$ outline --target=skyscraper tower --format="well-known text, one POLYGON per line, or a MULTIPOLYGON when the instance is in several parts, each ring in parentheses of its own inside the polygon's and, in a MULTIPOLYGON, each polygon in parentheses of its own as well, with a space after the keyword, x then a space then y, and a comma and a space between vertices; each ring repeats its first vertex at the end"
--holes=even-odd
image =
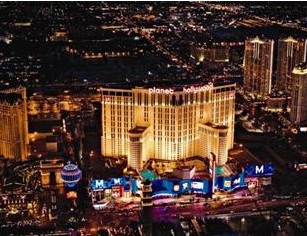
POLYGON ((272 70, 273 58, 273 52, 274 40, 265 39, 261 39, 258 37, 254 38, 245 40, 244 68, 244 88, 247 92, 254 93, 264 96, 271 93, 272 70))
POLYGON ((291 80, 292 76, 292 71, 295 65, 297 65, 302 62, 306 61, 307 40, 303 39, 294 39, 292 36, 287 38, 279 39, 278 43, 278 47, 277 70, 277 85, 279 90, 286 92, 291 93, 292 88, 292 84, 291 80))
POLYGON ((291 121, 297 124, 299 124, 307 121, 307 92, 306 94, 307 86, 307 63, 305 62, 294 67, 293 71, 292 72, 292 94, 291 111, 290 115, 291 121))
POLYGON ((7 158, 10 158, 18 160, 25 160, 27 156, 28 134, 27 107, 26 92, 26 88, 18 88, 14 89, 5 90, 0 92, 0 154, 7 158))

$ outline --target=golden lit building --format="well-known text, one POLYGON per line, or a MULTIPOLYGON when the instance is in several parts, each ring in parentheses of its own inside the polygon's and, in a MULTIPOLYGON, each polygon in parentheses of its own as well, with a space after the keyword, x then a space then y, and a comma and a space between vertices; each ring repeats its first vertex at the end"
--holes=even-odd
POLYGON ((218 166, 219 165, 222 165, 226 163, 228 158, 227 140, 228 138, 228 127, 224 125, 216 125, 209 122, 207 123, 198 125, 199 139, 199 143, 198 147, 200 156, 209 157, 211 152, 215 154, 217 158, 216 162, 218 166))
POLYGON ((292 84, 291 80, 292 76, 292 71, 295 65, 297 65, 302 62, 306 61, 307 40, 303 39, 294 39, 292 36, 287 38, 281 39, 278 42, 278 47, 277 70, 277 85, 279 90, 287 92, 291 92, 291 88, 292 84))
POLYGON ((261 39, 258 37, 250 39, 245 41, 245 45, 244 62, 243 64, 244 68, 244 87, 245 91, 252 93, 258 94, 262 96, 265 96, 271 93, 272 72, 273 60, 273 51, 274 41, 267 39, 261 39))
POLYGON ((24 88, 17 88, 15 89, 11 89, 0 92, 0 154, 7 158, 10 158, 18 160, 24 160, 27 158, 28 132, 27 108, 26 89, 24 88))
POLYGON ((126 89, 110 88, 101 88, 102 104, 102 156, 117 157, 124 156, 128 157, 128 164, 135 168, 141 168, 146 161, 151 158, 170 160, 177 160, 195 156, 202 156, 207 157, 209 151, 222 155, 218 164, 223 165, 227 159, 227 151, 233 147, 234 129, 235 93, 235 84, 215 86, 212 83, 204 84, 168 87, 135 87, 126 89), (204 127, 209 130, 213 129, 211 136, 220 135, 225 137, 217 140, 209 138, 200 131, 198 127, 204 127), (218 130, 220 126, 223 126, 223 131, 218 130), (208 127, 208 122, 212 123, 212 127, 208 127), (220 151, 221 148, 226 150, 220 151))
POLYGON ((209 61, 218 62, 229 62, 230 55, 229 54, 229 47, 227 46, 218 45, 216 46, 206 46, 192 45, 191 48, 191 55, 189 55, 197 61, 197 62, 201 62, 205 60, 209 61))
POLYGON ((299 124, 307 121, 307 92, 306 94, 307 88, 307 63, 305 62, 303 63, 302 63, 297 66, 295 66, 292 72, 292 91, 291 110, 290 117, 292 122, 299 124))

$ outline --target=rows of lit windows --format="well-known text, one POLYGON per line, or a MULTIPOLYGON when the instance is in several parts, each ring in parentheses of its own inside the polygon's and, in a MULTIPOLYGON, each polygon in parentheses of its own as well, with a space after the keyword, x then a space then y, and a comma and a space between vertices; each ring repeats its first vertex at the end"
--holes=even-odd
POLYGON ((21 129, 19 133, 19 129, 23 127, 20 120, 23 116, 18 116, 18 111, 23 112, 22 108, 23 108, 22 104, 17 105, 13 105, 1 104, 0 107, 0 121, 1 119, 0 126, 0 154, 7 157, 16 157, 16 158, 20 157, 22 145, 21 136, 23 133, 21 129))
POLYGON ((232 129, 234 105, 233 99, 228 97, 232 93, 234 93, 234 85, 221 88, 215 88, 209 91, 199 91, 195 93, 187 93, 175 92, 175 94, 149 94, 148 89, 138 88, 134 89, 130 97, 123 96, 126 90, 114 90, 112 97, 110 91, 104 91, 104 95, 109 98, 102 97, 103 109, 108 110, 103 113, 103 142, 104 148, 108 148, 112 147, 114 154, 119 152, 128 156, 127 143, 127 131, 137 125, 151 126, 148 138, 153 142, 150 148, 151 152, 150 157, 171 159, 184 158, 195 154, 195 147, 194 142, 200 137, 195 126, 200 122, 210 122, 227 125, 232 129), (126 100, 125 105, 121 106, 123 102, 122 98, 129 98, 131 103, 126 100), (111 136, 113 132, 117 136, 111 136), (119 147, 121 145, 126 148, 119 147))

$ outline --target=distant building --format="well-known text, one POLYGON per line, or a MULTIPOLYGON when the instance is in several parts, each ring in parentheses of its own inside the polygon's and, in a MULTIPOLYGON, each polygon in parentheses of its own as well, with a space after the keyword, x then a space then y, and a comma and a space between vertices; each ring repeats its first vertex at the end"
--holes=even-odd
POLYGON ((167 88, 153 87, 149 88, 137 87, 130 89, 106 88, 101 88, 102 96, 102 156, 117 157, 124 156, 128 157, 128 165, 137 168, 142 168, 144 162, 150 159, 178 160, 194 156, 200 156, 207 157, 208 152, 204 152, 202 146, 205 145, 207 150, 214 152, 218 155, 219 164, 224 165, 227 159, 227 151, 233 147, 234 129, 234 102, 235 84, 222 85, 216 86, 209 84, 202 85, 176 86, 167 88), (208 129, 213 129, 211 139, 204 140, 198 127, 202 126, 208 129), (215 145, 217 142, 214 137, 216 128, 219 135, 219 144, 215 145), (205 124, 209 122, 215 123, 215 127, 207 128, 205 124), (218 127, 223 127, 222 131, 218 127))
POLYGON ((307 63, 305 62, 303 63, 302 63, 297 66, 295 66, 292 72, 292 90, 291 111, 290 115, 291 121, 297 124, 299 124, 307 121, 307 92, 306 94, 307 88, 307 63))
POLYGON ((42 186, 43 188, 58 187, 63 187, 64 183, 62 178, 61 176, 61 172, 64 166, 63 160, 59 159, 51 159, 49 160, 41 160, 40 163, 40 169, 42 186))
POLYGON ((19 160, 24 160, 27 158, 28 154, 27 148, 28 144, 28 126, 27 109, 26 88, 14 88, 16 89, 11 89, 0 92, 0 155, 3 155, 4 157, 19 160))
POLYGON ((279 90, 286 92, 291 92, 292 82, 291 80, 292 76, 292 71, 295 65, 297 65, 302 62, 306 61, 307 39, 295 39, 292 37, 287 38, 279 39, 278 43, 278 47, 277 70, 277 85, 279 90))
POLYGON ((229 47, 227 46, 212 46, 208 47, 206 46, 202 46, 192 45, 191 48, 191 57, 195 59, 197 62, 201 62, 205 60, 207 60, 215 62, 229 62, 229 47))
POLYGON ((267 110, 269 111, 276 112, 280 112, 284 110, 287 110, 288 106, 287 107, 288 101, 288 97, 284 95, 269 95, 267 98, 267 110))
POLYGON ((273 51, 274 41, 267 39, 261 39, 258 37, 250 39, 245 41, 244 66, 244 87, 245 91, 252 93, 258 94, 262 96, 265 96, 271 93, 272 74, 273 58, 273 51))

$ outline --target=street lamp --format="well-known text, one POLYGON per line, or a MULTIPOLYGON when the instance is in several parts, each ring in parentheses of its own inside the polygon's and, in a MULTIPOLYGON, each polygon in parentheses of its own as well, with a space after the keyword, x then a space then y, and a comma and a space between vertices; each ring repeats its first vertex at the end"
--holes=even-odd
POLYGON ((246 221, 244 217, 242 217, 240 221, 240 232, 242 233, 244 231, 244 227, 245 221, 246 221))

